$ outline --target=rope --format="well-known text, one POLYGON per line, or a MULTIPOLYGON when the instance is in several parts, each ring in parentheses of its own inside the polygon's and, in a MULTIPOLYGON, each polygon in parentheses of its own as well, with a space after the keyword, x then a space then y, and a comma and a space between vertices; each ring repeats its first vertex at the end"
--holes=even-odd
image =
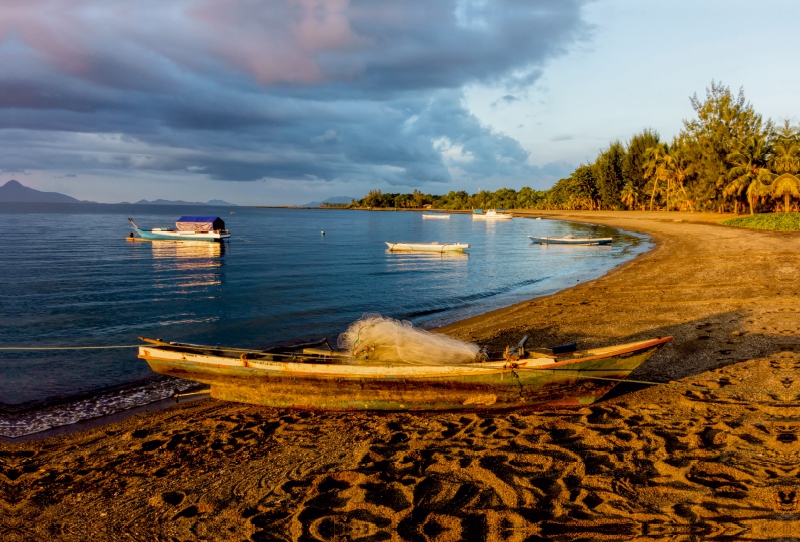
POLYGON ((0 351, 39 351, 62 350, 74 350, 97 349, 112 349, 135 348, 142 346, 143 345, 115 345, 113 346, 85 346, 63 347, 0 347, 0 351))
MULTIPOLYGON (((556 372, 574 372, 576 378, 649 385, 669 387, 700 391, 731 393, 746 393, 764 395, 771 395, 767 391, 742 388, 712 388, 690 384, 684 384, 672 382, 666 382, 613 378, 576 374, 585 372, 572 369, 552 369, 532 367, 525 370, 538 370, 556 372)), ((63 347, 0 347, 0 351, 50 351, 69 350, 112 349, 138 348, 147 345, 114 345, 110 346, 85 346, 63 347)), ((215 350, 233 352, 248 352, 259 353, 261 352, 241 349, 207 347, 215 350)), ((273 356, 284 357, 294 357, 294 354, 274 353, 269 354, 273 356)))
MULTIPOLYGON (((744 388, 713 388, 702 386, 672 382, 663 382, 639 380, 612 378, 583 375, 575 374, 576 378, 619 382, 670 387, 700 391, 731 393, 745 393, 770 395, 770 392, 759 390, 755 390, 744 388)), ((542 370, 559 371, 559 369, 529 368, 530 369, 542 370)), ((570 371, 579 372, 570 369, 561 369, 561 371, 570 371)))

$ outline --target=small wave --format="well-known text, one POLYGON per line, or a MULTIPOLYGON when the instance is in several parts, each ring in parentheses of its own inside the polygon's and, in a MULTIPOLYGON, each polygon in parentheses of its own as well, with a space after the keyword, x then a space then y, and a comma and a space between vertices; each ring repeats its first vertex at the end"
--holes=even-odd
POLYGON ((445 299, 442 305, 433 308, 411 312, 403 316, 404 319, 416 318, 426 316, 460 308, 472 304, 473 302, 482 300, 510 292, 514 290, 541 282, 551 277, 544 277, 522 281, 495 289, 476 293, 466 296, 460 296, 456 298, 445 299))
POLYGON ((8 438, 17 438, 95 418, 112 415, 117 413, 153 403, 170 397, 175 393, 183 392, 198 385, 193 382, 166 377, 122 388, 107 391, 88 396, 82 396, 73 400, 65 399, 56 403, 46 403, 36 406, 0 405, 0 436, 8 438))

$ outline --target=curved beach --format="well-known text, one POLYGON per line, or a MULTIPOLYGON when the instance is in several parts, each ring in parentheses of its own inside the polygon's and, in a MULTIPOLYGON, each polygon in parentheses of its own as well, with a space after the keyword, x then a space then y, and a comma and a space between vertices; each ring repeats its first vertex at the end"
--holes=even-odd
POLYGON ((716 537, 776 538, 800 531, 800 489, 797 483, 800 424, 800 316, 800 234, 745 230, 719 226, 722 215, 655 212, 530 212, 536 216, 602 224, 651 235, 657 248, 595 281, 449 325, 440 331, 498 349, 529 333, 532 347, 576 341, 588 347, 672 334, 676 339, 631 376, 633 380, 663 382, 667 385, 623 384, 602 402, 579 410, 402 414, 302 412, 264 408, 205 399, 69 435, 0 446, 0 467, 5 478, 0 495, 0 532, 5 540, 106 538, 250 540, 524 540, 533 536, 560 540, 716 537))

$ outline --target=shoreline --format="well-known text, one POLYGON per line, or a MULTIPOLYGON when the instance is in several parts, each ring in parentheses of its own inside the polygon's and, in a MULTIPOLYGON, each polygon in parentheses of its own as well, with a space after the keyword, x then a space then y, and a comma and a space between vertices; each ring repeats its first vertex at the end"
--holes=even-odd
POLYGON ((203 399, 72 434, 14 444, 0 443, 0 468, 11 484, 0 493, 1 505, 13 512, 11 540, 37 538, 83 539, 123 532, 132 538, 313 539, 349 538, 451 540, 469 537, 500 541, 557 535, 560 539, 668 537, 684 534, 772 539, 799 529, 800 495, 794 471, 800 447, 800 308, 800 234, 793 232, 746 231, 713 224, 717 215, 634 212, 535 212, 534 216, 604 224, 650 236, 656 248, 592 281, 439 328, 452 336, 491 345, 515 344, 524 333, 531 334, 531 347, 577 341, 586 346, 672 334, 675 338, 630 378, 676 384, 659 386, 622 385, 600 402, 579 409, 542 411, 381 413, 303 411, 260 407, 203 399))

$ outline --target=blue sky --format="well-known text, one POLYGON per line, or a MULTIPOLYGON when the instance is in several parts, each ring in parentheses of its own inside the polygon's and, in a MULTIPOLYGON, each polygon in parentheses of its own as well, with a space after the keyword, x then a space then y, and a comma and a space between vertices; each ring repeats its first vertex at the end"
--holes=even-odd
POLYGON ((713 79, 740 88, 763 116, 798 121, 797 74, 793 61, 800 39, 792 27, 800 12, 797 2, 594 0, 405 0, 195 0, 116 2, 93 0, 0 0, 0 184, 13 178, 29 186, 102 202, 160 198, 193 200, 222 199, 241 204, 295 204, 337 196, 363 196, 371 187, 394 192, 468 190, 529 186, 545 188, 616 139, 626 140, 635 132, 649 126, 671 139, 692 114, 688 96, 702 93, 713 79))

